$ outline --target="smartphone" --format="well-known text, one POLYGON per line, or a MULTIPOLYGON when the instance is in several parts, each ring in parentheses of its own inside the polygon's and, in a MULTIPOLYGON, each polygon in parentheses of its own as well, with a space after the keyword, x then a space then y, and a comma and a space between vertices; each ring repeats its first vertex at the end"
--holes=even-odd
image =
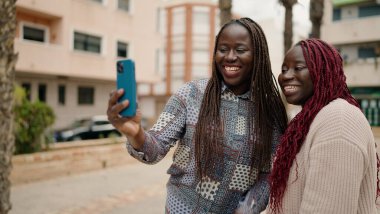
POLYGON ((132 117, 136 115, 137 101, 136 88, 135 69, 135 65, 134 61, 130 59, 125 59, 127 60, 121 60, 117 61, 116 65, 117 73, 117 89, 124 89, 124 94, 120 97, 118 101, 119 103, 124 101, 125 100, 129 100, 129 106, 121 111, 120 115, 124 117, 132 117))

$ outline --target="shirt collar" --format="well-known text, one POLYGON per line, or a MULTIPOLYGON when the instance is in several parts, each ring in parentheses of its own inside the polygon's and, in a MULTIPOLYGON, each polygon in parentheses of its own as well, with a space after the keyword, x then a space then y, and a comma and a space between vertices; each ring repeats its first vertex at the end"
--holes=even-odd
POLYGON ((224 82, 225 81, 222 81, 221 94, 225 94, 229 93, 238 98, 245 99, 250 99, 251 95, 250 97, 250 92, 249 90, 246 92, 240 95, 235 95, 227 86, 224 82))

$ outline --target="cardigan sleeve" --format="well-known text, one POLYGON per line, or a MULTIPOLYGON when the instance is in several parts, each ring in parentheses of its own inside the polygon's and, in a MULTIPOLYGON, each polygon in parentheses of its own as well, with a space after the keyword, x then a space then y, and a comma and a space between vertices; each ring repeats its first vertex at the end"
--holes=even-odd
POLYGON ((310 148, 309 155, 307 156, 309 165, 307 166, 305 186, 303 193, 299 214, 333 214, 356 214, 358 209, 358 203, 361 185, 365 172, 368 167, 368 154, 362 145, 368 139, 364 133, 368 133, 364 129, 369 126, 357 116, 359 113, 342 108, 331 112, 321 123, 318 130, 311 134, 312 144, 310 148))

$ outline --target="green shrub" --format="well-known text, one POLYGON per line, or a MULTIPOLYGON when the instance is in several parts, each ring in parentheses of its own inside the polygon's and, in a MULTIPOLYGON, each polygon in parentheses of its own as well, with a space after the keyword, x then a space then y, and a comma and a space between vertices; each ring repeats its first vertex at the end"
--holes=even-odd
POLYGON ((15 104, 14 108, 15 120, 15 154, 20 154, 37 152, 43 149, 48 147, 48 143, 51 142, 52 137, 47 134, 47 128, 53 124, 55 120, 55 116, 53 111, 51 107, 44 103, 39 101, 33 102, 28 101, 25 97, 25 93, 19 93, 20 87, 16 87, 15 96, 15 104))

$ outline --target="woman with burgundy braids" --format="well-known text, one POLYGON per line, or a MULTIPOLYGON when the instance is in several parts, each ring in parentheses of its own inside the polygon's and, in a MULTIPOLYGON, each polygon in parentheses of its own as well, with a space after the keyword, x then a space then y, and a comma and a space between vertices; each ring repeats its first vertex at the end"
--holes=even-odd
POLYGON ((212 214, 250 213, 257 214, 266 208, 269 198, 269 185, 268 180, 274 151, 279 142, 280 135, 284 132, 287 124, 286 111, 272 73, 267 44, 265 36, 260 26, 249 18, 234 19, 223 26, 216 37, 212 65, 212 75, 210 79, 194 80, 183 85, 169 100, 155 125, 150 130, 146 131, 141 127, 141 113, 131 118, 123 118, 118 114, 122 109, 128 107, 128 101, 121 103, 117 103, 118 98, 123 94, 122 90, 111 93, 107 114, 110 121, 120 132, 126 135, 128 139, 127 146, 128 151, 133 157, 146 164, 153 164, 163 159, 170 149, 176 146, 172 164, 167 172, 170 176, 167 186, 167 193, 165 213, 176 214, 212 214), (251 193, 246 196, 247 191, 251 193))
POLYGON ((276 153, 272 171, 270 177, 270 184, 271 188, 269 213, 301 214, 376 214, 376 201, 379 191, 377 176, 378 161, 375 146, 374 137, 368 122, 359 107, 358 103, 351 95, 346 84, 341 57, 335 48, 320 39, 308 39, 300 42, 287 52, 282 65, 282 72, 278 78, 279 83, 288 103, 302 106, 302 110, 290 121, 276 153))

